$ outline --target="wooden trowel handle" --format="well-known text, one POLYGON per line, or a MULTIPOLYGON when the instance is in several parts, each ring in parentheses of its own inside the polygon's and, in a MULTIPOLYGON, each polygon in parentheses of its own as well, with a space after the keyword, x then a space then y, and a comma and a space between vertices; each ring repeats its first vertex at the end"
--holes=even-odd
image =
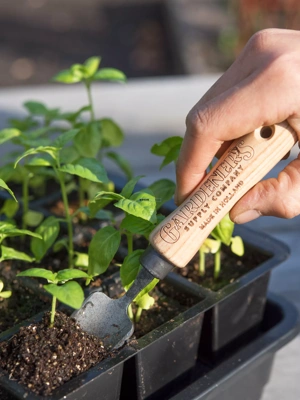
POLYGON ((258 182, 289 152, 298 139, 296 134, 286 121, 275 125, 262 127, 234 141, 218 162, 201 183, 177 209, 164 219, 162 223, 156 227, 150 236, 150 242, 153 248, 176 267, 184 267, 192 258, 213 229, 243 195, 258 182))

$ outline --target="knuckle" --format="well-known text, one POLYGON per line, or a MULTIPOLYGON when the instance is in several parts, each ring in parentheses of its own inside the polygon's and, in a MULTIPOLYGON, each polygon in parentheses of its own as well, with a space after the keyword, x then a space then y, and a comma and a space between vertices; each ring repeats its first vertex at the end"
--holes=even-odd
POLYGON ((251 37, 247 45, 249 49, 256 53, 264 52, 265 50, 269 50, 273 48, 274 45, 276 45, 275 40, 277 29, 271 28, 267 29, 264 29, 257 32, 251 37))
POLYGON ((186 120, 186 126, 191 136, 197 136, 200 134, 204 134, 207 130, 208 125, 211 118, 210 111, 209 107, 206 105, 200 108, 194 107, 188 114, 186 120))

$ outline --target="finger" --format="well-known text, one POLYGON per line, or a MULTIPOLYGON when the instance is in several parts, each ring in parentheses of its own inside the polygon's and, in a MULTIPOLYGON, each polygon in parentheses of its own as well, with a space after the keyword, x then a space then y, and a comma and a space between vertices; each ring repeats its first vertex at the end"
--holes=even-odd
MULTIPOLYGON (((300 87, 300 81, 294 86, 285 84, 285 80, 283 76, 286 72, 277 67, 278 85, 274 85, 274 73, 262 75, 255 73, 234 87, 226 91, 198 108, 193 108, 187 119, 187 130, 179 156, 176 169, 177 187, 175 200, 179 205, 199 183, 203 179, 206 169, 215 155, 220 149, 223 143, 241 136, 254 130, 260 126, 280 122, 290 117, 290 109, 298 120, 294 104, 298 94, 294 87, 300 87)), ((296 131, 300 133, 298 125, 296 131)), ((294 129, 296 124, 291 124, 294 129)))
POLYGON ((239 224, 251 221, 262 215, 265 216, 274 216, 284 218, 292 218, 300 214, 300 156, 294 160, 280 172, 277 178, 268 179, 260 182, 244 195, 232 209, 230 213, 230 217, 234 222, 239 224))

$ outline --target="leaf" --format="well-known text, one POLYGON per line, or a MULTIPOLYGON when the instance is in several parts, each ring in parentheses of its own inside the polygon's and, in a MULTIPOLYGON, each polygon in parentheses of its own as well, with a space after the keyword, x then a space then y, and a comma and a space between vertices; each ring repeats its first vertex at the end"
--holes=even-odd
POLYGON ((30 277, 43 278, 50 282, 55 282, 56 280, 56 274, 46 269, 42 268, 31 268, 17 274, 18 277, 23 276, 30 277))
POLYGON ((34 258, 31 257, 23 252, 18 251, 12 248, 1 245, 1 256, 0 261, 6 260, 10 260, 15 259, 30 262, 34 261, 34 258))
POLYGON ((54 166, 54 163, 52 157, 49 156, 49 154, 44 154, 42 155, 36 156, 31 159, 26 165, 26 167, 41 167, 54 166))
POLYGON ((28 235, 33 237, 40 238, 40 235, 31 231, 24 229, 19 229, 17 228, 12 224, 7 223, 5 224, 2 223, 0 226, 0 233, 2 237, 2 239, 5 237, 11 237, 24 235, 28 235))
POLYGON ((28 101, 23 104, 24 106, 30 114, 44 116, 48 114, 48 110, 46 106, 43 103, 39 102, 32 101, 28 101))
POLYGON ((73 130, 69 130, 61 134, 57 137, 53 143, 54 146, 57 147, 61 148, 65 146, 69 141, 73 140, 76 135, 78 134, 79 130, 80 129, 71 129, 73 130))
POLYGON ((239 236, 234 236, 236 237, 232 237, 231 242, 231 251, 235 254, 239 256, 243 256, 244 254, 244 244, 242 238, 239 236))
POLYGON ((113 161, 115 162, 115 163, 121 170, 125 175, 127 179, 132 179, 133 177, 133 171, 129 162, 123 157, 119 154, 115 152, 108 152, 104 154, 113 161))
POLYGON ((99 210, 103 208, 111 202, 110 201, 123 199, 123 196, 120 195, 114 192, 110 192, 102 191, 96 195, 94 199, 90 201, 88 205, 90 212, 90 218, 94 218, 96 214, 99 210))
POLYGON ((126 256, 120 269, 120 276, 123 287, 127 287, 132 284, 136 277, 138 273, 141 266, 140 262, 140 258, 144 251, 145 250, 135 250, 130 254, 126 256))
POLYGON ((11 297, 12 293, 12 291, 2 291, 4 292, 0 292, 0 298, 4 298, 6 299, 10 297, 11 297))
POLYGON ((17 203, 17 200, 13 192, 8 186, 1 178, 0 181, 0 187, 7 190, 17 203))
POLYGON ((58 119, 66 120, 74 124, 79 117, 83 112, 86 112, 91 110, 91 108, 88 104, 88 106, 84 106, 79 109, 78 111, 74 112, 69 112, 60 114, 60 118, 58 119))
POLYGON ((44 217, 43 213, 36 211, 32 210, 28 210, 28 212, 24 215, 23 215, 26 225, 28 225, 30 227, 34 227, 40 224, 44 218, 44 217))
POLYGON ((0 168, 0 177, 4 182, 9 181, 12 177, 14 175, 15 171, 14 167, 12 163, 10 163, 5 165, 0 168))
POLYGON ((71 164, 75 162, 76 160, 80 158, 80 155, 76 148, 72 145, 73 146, 64 147, 61 149, 60 154, 60 160, 62 164, 71 164))
POLYGON ((215 254, 220 249, 221 243, 219 240, 215 240, 213 239, 207 238, 203 243, 201 246, 200 251, 207 253, 215 254))
MULTIPOLYGON (((105 220, 112 221, 114 217, 113 213, 110 211, 101 209, 97 211, 97 212, 93 217, 93 218, 101 220, 105 220)), ((78 213, 82 212, 84 213, 89 217, 91 217, 91 212, 89 208, 87 207, 81 207, 72 215, 74 216, 78 213)))
POLYGON ((36 229, 36 233, 40 235, 42 239, 32 238, 30 245, 31 250, 35 257, 38 261, 42 259, 48 250, 54 243, 59 233, 60 228, 59 223, 56 217, 50 216, 44 220, 40 226, 36 229))
POLYGON ((1 210, 0 212, 4 214, 7 218, 13 218, 19 208, 19 204, 14 200, 12 199, 8 199, 6 200, 5 200, 1 210))
POLYGON ((126 78, 125 74, 121 71, 117 69, 111 68, 102 68, 97 71, 93 77, 93 80, 113 81, 127 82, 126 81, 127 78, 126 78))
POLYGON ((102 137, 101 128, 99 122, 95 121, 90 123, 86 126, 80 130, 74 139, 74 144, 77 150, 81 156, 86 157, 96 157, 100 149, 102 141, 102 137))
POLYGON ((104 118, 99 121, 101 123, 102 143, 102 147, 118 147, 123 143, 124 139, 124 134, 121 128, 111 119, 107 118, 104 118))
POLYGON ((183 139, 182 137, 178 136, 173 136, 164 140, 160 143, 158 144, 154 144, 151 149, 151 153, 158 156, 166 156, 173 147, 177 146, 181 146, 183 139))
POLYGON ((152 183, 149 187, 149 188, 153 193, 155 197, 156 201, 156 208, 158 209, 166 202, 170 200, 173 196, 175 192, 176 184, 172 181, 168 179, 162 179, 152 183))
POLYGON ((138 294, 134 300, 135 302, 139 302, 142 298, 144 296, 150 292, 156 286, 160 279, 154 278, 146 287, 142 289, 140 293, 138 294))
POLYGON ((89 77, 92 77, 98 69, 101 61, 101 58, 99 57, 91 57, 85 61, 84 64, 85 67, 89 77))
POLYGON ((84 301, 84 293, 82 287, 76 282, 72 281, 60 286, 53 284, 44 285, 44 289, 48 292, 54 296, 61 302, 75 309, 79 309, 84 301))
POLYGON ((115 206, 123 210, 127 213, 154 223, 156 222, 156 203, 154 195, 147 189, 143 190, 133 194, 130 199, 123 199, 118 201, 115 206))
POLYGON ((137 182, 142 178, 144 177, 144 175, 140 175, 138 176, 133 178, 129 181, 126 183, 121 192, 120 195, 124 197, 125 198, 129 199, 133 192, 137 182))
POLYGON ((74 265, 81 268, 88 269, 89 261, 89 259, 88 254, 85 253, 75 252, 75 256, 76 256, 74 265))
POLYGON ((213 230, 211 233, 211 236, 219 240, 223 243, 228 246, 230 245, 233 232, 234 228, 234 224, 231 220, 229 216, 229 214, 226 214, 213 230))
POLYGON ((89 257, 89 261, 88 274, 93 276, 98 275, 106 271, 118 249, 120 244, 121 238, 121 233, 114 228, 110 226, 106 226, 97 232, 92 239, 90 244, 88 253, 89 257))
POLYGON ((181 146, 182 145, 177 145, 172 148, 171 148, 165 157, 161 165, 160 164, 160 169, 161 169, 172 162, 176 162, 178 158, 181 146))
POLYGON ((68 238, 64 238, 59 240, 53 245, 53 251, 56 252, 57 252, 63 249, 64 247, 68 252, 68 238))
POLYGON ((132 215, 126 215, 124 219, 122 221, 120 227, 121 229, 125 229, 130 232, 134 234, 139 234, 144 236, 147 238, 154 228, 156 226, 150 222, 132 215))
POLYGON ((71 174, 72 175, 76 175, 94 182, 102 182, 107 183, 108 179, 106 171, 102 164, 93 158, 82 158, 77 160, 76 164, 66 164, 59 168, 59 171, 71 174))
POLYGON ((59 149, 55 147, 51 146, 40 146, 34 149, 30 149, 26 151, 20 156, 18 158, 15 163, 15 167, 19 162, 20 160, 30 155, 34 155, 40 153, 46 153, 50 155, 54 160, 57 160, 59 149))
POLYGON ((56 276, 56 280, 59 282, 63 282, 74 279, 79 278, 88 278, 88 275, 83 271, 76 269, 65 269, 59 271, 56 276))
POLYGON ((155 302, 154 298, 147 293, 143 294, 145 295, 139 296, 138 294, 138 299, 135 299, 134 301, 137 305, 139 307, 143 309, 143 310, 147 310, 151 308, 154 304, 155 302))
POLYGON ((11 139, 20 135, 21 134, 20 130, 16 129, 8 128, 0 131, 0 145, 11 139))
POLYGON ((71 84, 76 83, 81 81, 83 79, 79 75, 68 69, 69 70, 63 70, 61 71, 52 78, 52 80, 58 82, 67 84, 71 84))

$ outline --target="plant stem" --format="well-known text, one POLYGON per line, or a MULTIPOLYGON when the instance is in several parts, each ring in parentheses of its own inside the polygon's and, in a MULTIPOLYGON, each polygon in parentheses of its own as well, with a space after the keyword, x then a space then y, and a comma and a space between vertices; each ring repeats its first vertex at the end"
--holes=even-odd
POLYGON ((215 254, 215 260, 214 275, 214 279, 217 280, 219 278, 221 266, 221 245, 220 248, 215 254))
POLYGON ((79 207, 83 207, 84 205, 84 195, 83 182, 83 178, 81 177, 79 177, 79 186, 78 190, 79 198, 79 207))
POLYGON ((27 177, 23 180, 22 186, 23 208, 22 227, 22 229, 26 229, 27 228, 26 219, 26 214, 28 213, 29 209, 29 176, 25 176, 27 177))
POLYGON ((63 174, 59 173, 61 172, 57 170, 56 171, 60 184, 61 190, 65 213, 68 231, 68 242, 69 242, 68 246, 68 250, 69 268, 73 268, 74 249, 73 244, 73 231, 72 220, 69 209, 69 205, 68 200, 66 188, 63 174))
POLYGON ((201 250, 201 247, 199 250, 199 274, 200 276, 204 276, 205 274, 205 252, 201 250))
POLYGON ((56 304, 57 298, 54 296, 53 295, 52 302, 51 312, 50 321, 50 327, 52 328, 54 324, 55 315, 56 309, 56 304))
POLYGON ((93 104, 91 92, 91 83, 87 81, 85 81, 85 84, 87 91, 89 103, 91 109, 90 113, 91 111, 91 121, 94 121, 95 119, 94 109, 93 104))
POLYGON ((138 308, 135 315, 135 321, 137 324, 140 320, 142 314, 143 308, 139 307, 138 308))
POLYGON ((132 306, 131 303, 128 307, 128 315, 131 321, 135 320, 134 319, 134 317, 132 309, 132 306))

